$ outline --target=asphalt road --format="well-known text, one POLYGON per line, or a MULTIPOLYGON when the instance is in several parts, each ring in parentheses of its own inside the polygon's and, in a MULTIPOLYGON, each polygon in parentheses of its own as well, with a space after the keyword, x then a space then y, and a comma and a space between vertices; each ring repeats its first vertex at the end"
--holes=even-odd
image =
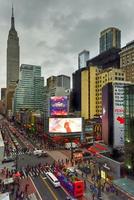
POLYGON ((61 187, 57 188, 55 188, 45 176, 39 176, 41 177, 37 177, 33 178, 33 181, 38 190, 38 191, 40 194, 43 200, 63 200, 65 199, 67 195, 61 187))

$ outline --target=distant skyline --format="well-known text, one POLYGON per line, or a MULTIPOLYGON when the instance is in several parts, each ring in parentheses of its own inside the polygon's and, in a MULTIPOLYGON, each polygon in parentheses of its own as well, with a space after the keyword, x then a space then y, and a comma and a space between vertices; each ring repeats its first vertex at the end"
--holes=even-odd
POLYGON ((11 25, 11 20, 12 2, 14 6, 15 21, 16 29, 18 33, 20 41, 20 64, 28 64, 41 65, 42 69, 42 75, 45 79, 52 75, 57 75, 62 74, 69 75, 72 79, 72 73, 78 69, 78 54, 84 49, 90 50, 90 57, 93 57, 99 53, 99 35, 102 30, 108 27, 116 27, 121 30, 122 40, 122 46, 134 39, 134 22, 133 18, 134 2, 133 0, 126 1, 126 0, 105 0, 97 1, 99 0, 26 0, 5 0, 7 1, 0 0, 0 69, 0 88, 6 86, 6 53, 8 33, 11 25))

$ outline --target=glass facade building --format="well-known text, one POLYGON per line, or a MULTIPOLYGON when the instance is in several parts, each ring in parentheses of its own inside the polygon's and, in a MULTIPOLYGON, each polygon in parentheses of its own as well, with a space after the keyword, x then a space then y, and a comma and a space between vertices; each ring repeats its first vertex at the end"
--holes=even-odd
POLYGON ((89 51, 85 50, 81 52, 80 52, 78 56, 78 69, 79 69, 83 68, 87 66, 87 62, 89 59, 89 51))
POLYGON ((134 85, 128 85, 130 86, 125 86, 125 97, 124 101, 125 109, 125 148, 126 160, 125 158, 126 163, 126 167, 130 170, 134 171, 134 85))
POLYGON ((23 64, 20 68, 20 73, 19 82, 16 89, 14 97, 14 103, 13 101, 14 107, 14 112, 18 112, 22 109, 28 109, 32 111, 40 110, 41 112, 43 109, 43 99, 44 83, 44 79, 45 78, 41 77, 41 67, 39 66, 27 65, 23 64))
POLYGON ((101 32, 100 35, 100 53, 101 53, 108 50, 109 49, 114 48, 112 47, 117 48, 121 48, 121 31, 119 29, 112 27, 110 28, 108 28, 101 32))

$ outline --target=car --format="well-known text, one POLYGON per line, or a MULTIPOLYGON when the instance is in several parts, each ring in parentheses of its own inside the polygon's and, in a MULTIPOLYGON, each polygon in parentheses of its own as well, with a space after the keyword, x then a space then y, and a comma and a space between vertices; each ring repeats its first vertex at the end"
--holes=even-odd
POLYGON ((10 162, 14 162, 16 160, 14 158, 10 157, 6 157, 2 160, 2 164, 10 162))

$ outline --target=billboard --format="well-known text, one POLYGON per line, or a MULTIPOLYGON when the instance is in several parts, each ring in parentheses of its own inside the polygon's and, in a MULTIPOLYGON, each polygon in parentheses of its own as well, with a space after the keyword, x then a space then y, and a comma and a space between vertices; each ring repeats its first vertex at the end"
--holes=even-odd
POLYGON ((116 147, 123 146, 124 144, 124 128, 125 124, 124 111, 124 84, 118 83, 120 84, 117 83, 113 84, 114 97, 113 106, 114 117, 113 121, 114 133, 114 137, 113 146, 116 147))
POLYGON ((82 132, 82 118, 49 118, 49 132, 52 133, 73 133, 82 132))
POLYGON ((67 96, 53 96, 55 97, 51 97, 50 100, 50 115, 53 116, 67 115, 68 111, 68 100, 67 96))

